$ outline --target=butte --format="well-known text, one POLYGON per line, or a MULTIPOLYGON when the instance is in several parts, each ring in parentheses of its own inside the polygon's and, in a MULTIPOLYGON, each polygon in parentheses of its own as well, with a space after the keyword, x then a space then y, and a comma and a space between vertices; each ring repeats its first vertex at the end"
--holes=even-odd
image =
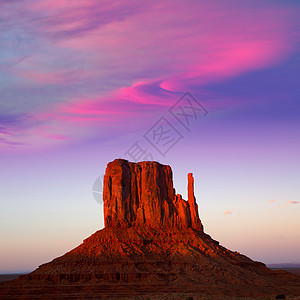
POLYGON ((267 268, 263 263, 254 261, 242 254, 228 250, 205 233, 198 212, 198 207, 194 193, 194 179, 192 173, 188 174, 188 201, 184 200, 180 194, 176 194, 173 184, 171 167, 160 163, 147 161, 134 163, 121 159, 108 163, 104 178, 103 195, 105 228, 93 234, 80 245, 66 254, 40 266, 34 271, 15 280, 0 284, 0 299, 20 298, 41 299, 84 299, 127 298, 140 296, 143 300, 149 298, 162 299, 235 299, 241 297, 263 298, 270 297, 274 298, 279 294, 294 296, 300 295, 300 278, 283 271, 274 271, 267 268))

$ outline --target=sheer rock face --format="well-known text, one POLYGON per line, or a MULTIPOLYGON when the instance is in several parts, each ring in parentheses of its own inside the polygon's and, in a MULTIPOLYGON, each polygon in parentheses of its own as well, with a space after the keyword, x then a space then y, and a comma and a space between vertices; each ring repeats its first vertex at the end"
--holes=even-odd
POLYGON ((143 225, 155 228, 170 228, 174 227, 181 228, 186 228, 191 227, 196 230, 204 231, 198 214, 198 208, 194 194, 194 180, 192 174, 188 174, 188 201, 185 201, 180 194, 175 195, 175 190, 173 186, 172 173, 170 166, 160 164, 160 163, 147 161, 136 163, 132 163, 122 159, 117 159, 108 164, 104 178, 104 185, 103 194, 105 227, 116 227, 123 226, 127 227, 143 225))

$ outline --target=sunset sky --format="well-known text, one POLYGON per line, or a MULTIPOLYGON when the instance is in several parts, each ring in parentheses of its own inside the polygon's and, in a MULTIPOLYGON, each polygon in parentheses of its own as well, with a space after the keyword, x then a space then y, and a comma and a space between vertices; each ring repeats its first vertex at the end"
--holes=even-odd
MULTIPOLYGON (((104 173, 106 164, 116 158, 147 160, 152 159, 172 167, 176 191, 186 199, 187 173, 192 172, 195 178, 195 193, 205 231, 224 246, 265 263, 300 263, 300 117, 300 1, 296 0, 141 1, 65 0, 0 0, 0 200, 0 273, 26 272, 72 249, 97 230, 103 228, 102 201, 92 193, 95 180, 104 173), (166 134, 159 136, 159 129, 166 134)), ((101 179, 97 180, 96 188, 101 190, 101 179)))

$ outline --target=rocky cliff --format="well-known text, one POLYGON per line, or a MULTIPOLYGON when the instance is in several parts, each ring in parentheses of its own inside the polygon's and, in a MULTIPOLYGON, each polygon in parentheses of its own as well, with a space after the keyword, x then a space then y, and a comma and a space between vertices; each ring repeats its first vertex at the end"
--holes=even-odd
POLYGON ((122 159, 117 159, 107 165, 106 172, 104 178, 103 200, 104 204, 104 218, 106 227, 127 227, 144 225, 154 228, 170 228, 174 227, 181 228, 186 228, 190 227, 202 232, 203 228, 198 213, 198 208, 194 194, 194 181, 192 173, 188 174, 188 201, 184 200, 180 194, 176 194, 173 184, 172 171, 170 167, 159 163, 146 161, 137 163, 132 163, 122 159))

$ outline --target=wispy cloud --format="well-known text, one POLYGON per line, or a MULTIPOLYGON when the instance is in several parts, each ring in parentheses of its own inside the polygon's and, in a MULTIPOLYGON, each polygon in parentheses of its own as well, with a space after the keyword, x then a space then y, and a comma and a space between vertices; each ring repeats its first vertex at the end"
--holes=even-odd
POLYGON ((224 212, 224 215, 232 214, 233 213, 229 210, 228 210, 224 212))
MULTIPOLYGON (((69 136, 70 140, 76 137, 65 130, 79 125, 83 136, 84 127, 86 134, 90 134, 90 125, 105 120, 110 124, 121 124, 119 116, 146 117, 152 112, 169 104, 171 99, 187 90, 201 93, 205 84, 222 80, 276 64, 294 51, 297 39, 294 33, 295 23, 290 21, 296 17, 295 10, 277 5, 261 6, 259 12, 256 6, 257 0, 247 7, 235 1, 228 1, 221 7, 217 1, 206 2, 202 1, 187 5, 180 1, 167 0, 162 3, 132 0, 128 1, 64 1, 33 1, 4 1, 0 14, 5 34, 0 34, 0 41, 2 49, 0 56, 0 78, 6 79, 0 96, 7 101, 1 104, 6 107, 4 111, 14 114, 16 118, 23 113, 38 119, 47 112, 49 118, 43 118, 41 123, 35 123, 37 131, 20 126, 9 129, 22 131, 28 143, 39 138, 31 135, 47 129, 43 136, 69 136)), ((19 142, 19 136, 14 135, 15 142, 19 142)))
POLYGON ((299 204, 300 202, 298 201, 285 201, 287 202, 283 202, 287 204, 277 205, 276 204, 276 208, 285 208, 289 206, 291 204, 296 205, 294 204, 299 204))

